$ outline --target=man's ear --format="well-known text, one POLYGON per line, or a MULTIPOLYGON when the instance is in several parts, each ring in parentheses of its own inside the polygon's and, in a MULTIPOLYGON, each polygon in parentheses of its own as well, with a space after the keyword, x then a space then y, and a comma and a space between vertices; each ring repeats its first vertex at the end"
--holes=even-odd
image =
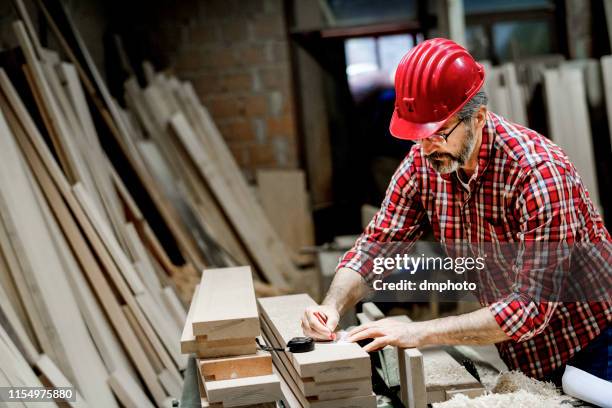
POLYGON ((475 116, 476 121, 475 126, 476 124, 476 129, 479 130, 483 128, 486 122, 486 117, 487 109, 485 105, 481 105, 478 110, 475 116))

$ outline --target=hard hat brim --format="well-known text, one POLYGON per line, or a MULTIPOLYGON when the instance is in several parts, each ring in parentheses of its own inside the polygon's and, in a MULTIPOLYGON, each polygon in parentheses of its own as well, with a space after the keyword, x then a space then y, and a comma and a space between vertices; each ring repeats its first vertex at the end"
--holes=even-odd
POLYGON ((411 122, 401 118, 398 114, 395 108, 390 123, 389 130, 392 135, 397 138, 407 140, 418 140, 426 138, 430 136, 442 127, 442 126, 452 115, 441 121, 436 122, 420 123, 411 122))

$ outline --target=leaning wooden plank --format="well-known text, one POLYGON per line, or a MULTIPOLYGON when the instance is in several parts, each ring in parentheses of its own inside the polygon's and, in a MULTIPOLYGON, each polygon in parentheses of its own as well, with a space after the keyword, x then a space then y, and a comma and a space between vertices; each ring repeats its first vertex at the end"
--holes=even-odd
POLYGON ((272 374, 272 360, 269 352, 259 351, 256 354, 234 357, 230 357, 207 359, 199 359, 199 365, 200 371, 205 380, 209 380, 213 381, 267 375, 272 374))
POLYGON ((45 305, 69 370, 66 372, 93 406, 101 406, 112 407, 117 405, 105 380, 107 374, 84 324, 58 255, 51 244, 53 239, 45 225, 45 221, 37 204, 33 189, 37 187, 30 184, 23 161, 3 115, 0 115, 0 169, 0 189, 7 207, 4 216, 14 224, 15 239, 21 244, 24 255, 32 266, 33 276, 36 285, 31 289, 40 291, 40 295, 45 305))
POLYGON ((161 292, 162 300, 165 304, 166 307, 170 312, 176 324, 182 326, 186 319, 186 313, 185 309, 183 305, 178 297, 174 288, 170 286, 165 286, 161 292))
POLYGON ((79 184, 75 184, 73 188, 75 195, 79 200, 84 211, 87 213, 88 217, 95 228, 98 234, 104 243, 108 251, 112 256, 116 264, 122 273, 126 281, 135 295, 145 293, 145 286, 121 247, 116 237, 102 217, 90 195, 83 186, 79 184))
MULTIPOLYGON (((244 211, 240 202, 246 198, 237 196, 228 187, 215 161, 199 142, 191 127, 182 113, 178 113, 172 117, 171 122, 173 129, 185 147, 190 156, 213 191, 228 217, 246 245, 267 279, 272 283, 282 288, 286 288, 291 276, 286 272, 294 269, 293 265, 289 262, 284 248, 279 239, 272 234, 268 235, 269 231, 264 231, 257 228, 257 219, 251 217, 249 213, 244 211)), ((260 208, 261 217, 266 218, 260 208)))
POLYGON ((129 374, 121 370, 117 370, 111 374, 108 381, 111 388, 121 403, 126 408, 154 408, 147 396, 143 392, 140 387, 129 374))
MULTIPOLYGON (((14 308, 7 293, 2 285, 0 285, 0 323, 9 333, 19 349, 21 350, 25 358, 29 364, 34 364, 39 357, 39 353, 25 329, 24 324, 29 322, 23 322, 16 313, 14 308)), ((0 268, 5 268, 4 264, 0 253, 0 268)))
MULTIPOLYGON (((66 378, 49 357, 43 354, 40 357, 36 364, 37 367, 50 383, 50 385, 57 388, 62 387, 71 387, 74 385, 69 381, 66 378)), ((66 402, 71 407, 88 407, 89 405, 76 389, 75 391, 76 399, 74 402, 66 402)))
POLYGON ((167 392, 171 397, 178 398, 180 397, 182 390, 182 379, 178 379, 174 376, 165 368, 158 376, 162 385, 163 385, 167 392))
MULTIPOLYGON (((609 122, 612 117, 612 55, 606 55, 601 58, 601 66, 603 78, 605 101, 607 115, 609 122)), ((606 1, 606 10, 607 14, 612 13, 612 3, 606 1)), ((610 143, 612 146, 612 126, 609 126, 610 143)), ((612 27, 612 20, 607 24, 612 27)), ((610 31, 608 35, 612 36, 612 31, 610 31)))
MULTIPOLYGON (((71 192, 70 186, 20 99, 18 95, 4 71, 0 67, 0 83, 4 95, 1 99, 2 109, 11 123, 17 140, 38 180, 53 211, 73 250, 105 310, 118 335, 143 378, 149 390, 157 401, 163 402, 165 395, 159 384, 151 366, 120 308, 115 295, 90 248, 83 238, 81 228, 94 247, 98 248, 98 256, 120 290, 126 286, 117 280, 119 274, 109 256, 104 250, 103 246, 71 192)), ((124 288, 123 293, 127 293, 130 289, 124 288)))
POLYGON ((65 12, 61 2, 51 2, 36 1, 39 7, 62 48, 77 70, 82 83, 93 102, 100 112, 101 117, 128 160, 129 164, 134 170, 146 191, 150 196, 165 222, 187 257, 194 262, 197 267, 201 267, 204 263, 201 255, 188 236, 180 223, 176 222, 177 217, 172 208, 164 199, 154 182, 138 161, 134 159, 124 141, 126 136, 129 132, 119 114, 117 107, 90 57, 87 49, 82 41, 69 16, 65 12), (85 60, 87 67, 93 78, 90 78, 83 68, 81 62, 75 55, 48 9, 52 4, 58 12, 67 18, 68 26, 64 28, 76 38, 76 47, 85 60))
POLYGON ((370 302, 365 302, 367 303, 363 303, 362 307, 363 313, 364 313, 372 320, 379 320, 385 317, 384 314, 374 303, 370 302))
POLYGON ((272 374, 262 376, 214 381, 204 381, 208 401, 212 403, 222 403, 224 407, 231 407, 277 401, 282 397, 279 380, 276 374, 272 374))
POLYGON ((131 366, 100 307, 92 290, 88 285, 76 260, 69 248, 68 244, 57 223, 53 222, 54 218, 49 207, 45 203, 41 192, 35 191, 40 206, 49 229, 54 239, 54 244, 63 263, 64 269, 67 273, 68 281, 72 288, 81 313, 98 351, 109 372, 113 371, 118 368, 122 368, 132 375, 134 374, 131 366))
MULTIPOLYGON (((3 358, 0 367, 0 386, 21 387, 42 387, 43 385, 18 350, 2 326, 0 326, 0 354, 3 358)), ((18 402, 14 405, 30 408, 44 407, 43 408, 57 407, 56 402, 18 402)), ((13 405, 11 402, 11 408, 13 405)))
POLYGON ((423 364, 423 356, 419 350, 415 348, 411 348, 405 349, 401 348, 397 348, 399 365, 400 385, 400 395, 402 403, 408 408, 425 408, 427 405, 427 392, 425 384, 425 378, 423 364))
POLYGON ((209 269, 203 270, 198 297, 196 301, 192 321, 193 333, 197 336, 205 336, 207 340, 220 340, 233 338, 256 337, 260 335, 259 315, 256 302, 252 274, 249 266, 240 267, 209 269))
MULTIPOLYGON (((345 344, 327 343, 318 342, 315 346, 315 350, 308 353, 291 354, 293 364, 301 377, 313 377, 317 382, 334 381, 343 379, 366 378, 371 376, 370 361, 368 354, 356 343, 345 344)), ((304 335, 300 325, 302 315, 307 307, 317 305, 312 298, 304 294, 299 294, 258 299, 260 309, 276 336, 286 344, 291 338, 304 335)))
POLYGON ((312 254, 305 254, 301 253, 302 248, 315 246, 312 216, 310 212, 304 172, 300 170, 278 170, 258 170, 256 174, 258 197, 270 222, 292 253, 292 257, 297 264, 306 264, 314 262, 312 254), (285 205, 291 201, 292 205, 285 205))
POLYGON ((143 312, 157 333, 162 342, 181 370, 187 367, 187 357, 180 354, 180 334, 173 323, 148 293, 141 293, 135 297, 143 312))

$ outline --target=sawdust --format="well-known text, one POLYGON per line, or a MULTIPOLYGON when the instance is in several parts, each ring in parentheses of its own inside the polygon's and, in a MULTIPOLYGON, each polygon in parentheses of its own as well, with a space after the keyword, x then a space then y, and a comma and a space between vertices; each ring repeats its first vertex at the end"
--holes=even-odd
POLYGON ((509 407, 516 408, 547 408, 570 407, 572 406, 568 398, 559 395, 554 397, 544 396, 535 394, 522 390, 506 394, 489 394, 472 399, 460 394, 457 395, 449 401, 433 404, 433 408, 505 408, 509 407))
POLYGON ((542 407, 547 408, 572 406, 571 403, 574 399, 559 392, 553 384, 532 379, 517 371, 510 371, 499 375, 495 384, 487 394, 476 398, 471 399, 461 394, 457 395, 449 401, 433 404, 433 408, 502 408, 506 407, 519 408, 527 408, 542 407))

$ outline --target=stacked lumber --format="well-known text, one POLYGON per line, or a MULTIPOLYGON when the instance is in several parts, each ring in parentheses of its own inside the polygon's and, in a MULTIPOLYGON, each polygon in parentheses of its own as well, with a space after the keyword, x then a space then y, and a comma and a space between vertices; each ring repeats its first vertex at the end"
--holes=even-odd
MULTIPOLYGON (((285 399, 297 407, 335 408, 350 407, 376 407, 376 399, 372 391, 370 359, 367 353, 356 343, 335 343, 316 342, 314 351, 303 353, 276 352, 272 354, 274 365, 282 377, 283 388, 285 399)), ((289 340, 303 335, 300 324, 305 308, 315 305, 314 300, 305 294, 258 298, 262 328, 266 343, 276 348, 284 348, 289 340)))
POLYGON ((200 389, 203 405, 225 407, 242 406, 276 401, 281 399, 281 390, 279 378, 273 371, 271 354, 266 351, 257 350, 256 339, 260 334, 260 325, 250 267, 231 267, 204 270, 201 281, 194 294, 185 323, 181 340, 182 352, 188 354, 194 353, 198 359, 200 389))
MULTIPOLYGON (((397 348, 396 357, 392 355, 394 347, 388 346, 381 350, 381 361, 384 365, 383 370, 394 370, 398 373, 387 373, 387 376, 395 376, 399 373, 400 391, 400 397, 405 406, 411 408, 423 408, 430 404, 449 400, 459 393, 471 398, 482 395, 485 391, 484 387, 467 370, 445 351, 440 348, 431 348, 421 349, 413 348, 403 349, 397 348)), ((361 324, 382 319, 384 315, 373 302, 363 303, 363 312, 357 315, 361 324)), ((391 318, 407 322, 412 321, 406 316, 392 316, 391 318)))

